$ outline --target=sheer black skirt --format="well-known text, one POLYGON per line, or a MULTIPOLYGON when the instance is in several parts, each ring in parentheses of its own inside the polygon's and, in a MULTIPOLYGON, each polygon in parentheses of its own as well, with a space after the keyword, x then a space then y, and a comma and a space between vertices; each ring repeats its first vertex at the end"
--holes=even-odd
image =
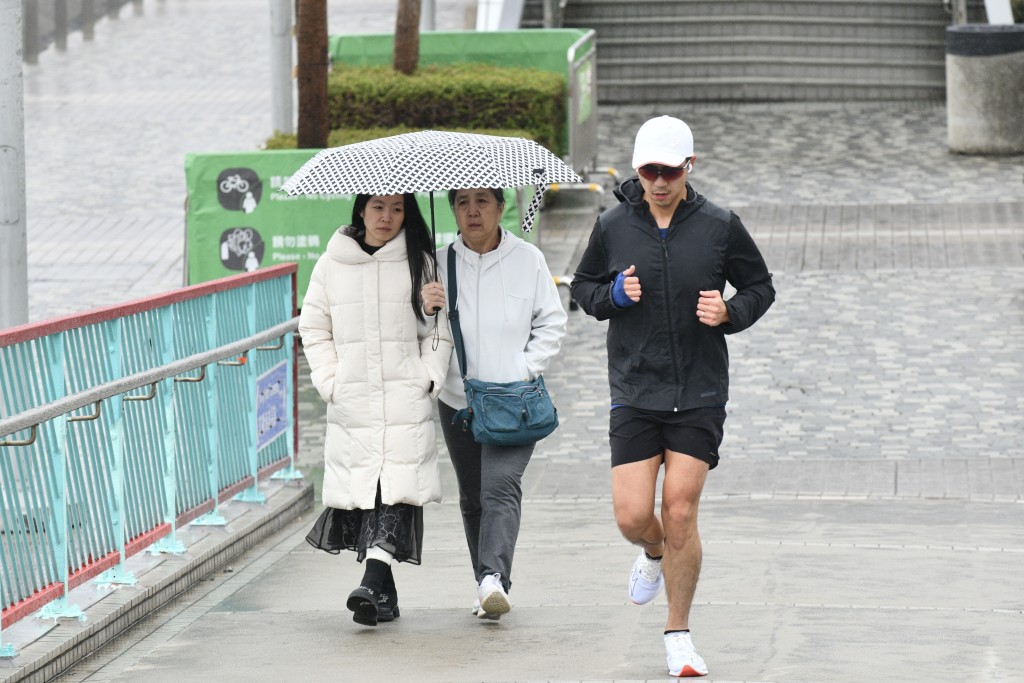
POLYGON ((358 563, 365 559, 367 548, 378 547, 392 554, 396 561, 419 565, 421 560, 423 528, 423 507, 407 504, 388 505, 381 503, 380 490, 378 486, 375 508, 371 510, 358 509, 346 510, 326 507, 305 539, 314 547, 336 555, 342 550, 356 551, 358 563))

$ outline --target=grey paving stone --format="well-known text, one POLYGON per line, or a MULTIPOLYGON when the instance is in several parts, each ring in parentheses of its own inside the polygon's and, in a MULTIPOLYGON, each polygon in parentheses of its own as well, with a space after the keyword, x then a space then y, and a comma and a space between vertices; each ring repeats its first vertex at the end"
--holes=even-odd
MULTIPOLYGON (((1019 516, 1024 488, 1024 157, 960 157, 946 152, 942 104, 840 103, 600 108, 600 164, 627 174, 633 133, 646 117, 669 112, 690 122, 698 144, 694 186, 744 218, 776 275, 778 302, 755 328, 730 338, 732 386, 722 464, 709 478, 702 509, 706 567, 694 612, 716 680, 858 680, 865 652, 896 681, 923 676, 1000 681, 1019 668, 1024 606, 1013 579, 1024 547, 1019 516)), ((163 0, 141 3, 143 12, 98 24, 94 43, 71 39, 67 53, 47 52, 25 73, 31 318, 38 320, 177 288, 182 283, 184 153, 257 149, 269 132, 266 0, 163 0)), ((392 664, 425 680, 552 680, 660 678, 664 674, 658 637, 665 602, 641 611, 625 605, 622 576, 634 552, 614 529, 609 487, 605 325, 574 311, 563 351, 547 374, 564 424, 539 446, 524 481, 526 515, 518 560, 517 615, 492 632, 466 616, 471 590, 451 465, 441 460, 446 503, 428 508, 429 565, 403 572, 410 611, 386 636, 429 658, 392 664), (472 652, 497 649, 515 669, 441 657, 457 637, 472 652), (580 624, 593 624, 600 642, 581 636, 580 624)), ((134 636, 122 661, 112 653, 74 680, 186 680, 197 671, 235 675, 257 641, 266 672, 316 666, 316 657, 295 659, 281 635, 301 653, 363 651, 373 636, 354 629, 337 604, 359 569, 304 548, 298 527, 243 578, 211 602, 182 608, 151 641, 134 636)), ((566 208, 563 196, 543 213, 541 243, 554 273, 570 275, 593 222, 593 211, 566 208)), ((300 373, 300 464, 314 473, 323 449, 323 408, 304 371, 300 373)), ((354 32, 390 31, 395 3, 358 1, 330 5, 332 27, 354 32)), ((437 2, 443 28, 462 27, 466 3, 437 2)), ((608 204, 612 176, 595 174, 608 204)), ((60 643, 69 630, 60 624, 46 637, 60 643)))

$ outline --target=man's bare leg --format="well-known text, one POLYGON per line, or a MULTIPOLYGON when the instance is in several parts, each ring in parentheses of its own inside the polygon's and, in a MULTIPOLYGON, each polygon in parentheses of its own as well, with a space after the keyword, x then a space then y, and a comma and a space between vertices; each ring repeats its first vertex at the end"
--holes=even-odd
POLYGON ((709 468, 708 464, 693 457, 672 451, 665 451, 666 471, 662 494, 662 509, 661 514, 665 537, 665 550, 663 562, 663 572, 669 608, 666 630, 689 629, 688 618, 701 568, 702 550, 698 527, 698 509, 700 498, 709 468))
POLYGON ((642 461, 618 465, 612 468, 612 489, 614 513, 619 530, 626 539, 632 543, 641 546, 652 557, 662 556, 664 552, 664 533, 661 521, 655 511, 654 503, 658 475, 663 458, 659 455, 642 461))

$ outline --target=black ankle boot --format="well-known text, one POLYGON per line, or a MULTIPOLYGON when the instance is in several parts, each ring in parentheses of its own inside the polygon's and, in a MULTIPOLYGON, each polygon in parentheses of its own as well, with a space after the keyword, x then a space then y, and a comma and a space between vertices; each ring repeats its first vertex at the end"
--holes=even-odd
POLYGON ((353 622, 374 627, 379 622, 378 601, 389 565, 379 561, 370 559, 366 561, 366 565, 363 578, 360 585, 350 593, 346 605, 349 610, 353 611, 353 622))
POLYGON ((377 601, 377 609, 378 613, 377 617, 379 622, 388 622, 392 621, 400 616, 398 601, 397 591, 392 570, 389 566, 380 592, 377 601))

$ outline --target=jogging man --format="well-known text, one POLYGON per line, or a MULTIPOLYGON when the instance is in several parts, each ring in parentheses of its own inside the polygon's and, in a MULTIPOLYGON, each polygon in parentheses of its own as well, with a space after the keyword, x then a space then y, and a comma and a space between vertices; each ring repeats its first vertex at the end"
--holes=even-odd
POLYGON ((775 291, 763 257, 738 217, 696 192, 687 181, 696 160, 690 128, 680 119, 663 116, 646 121, 636 135, 632 166, 638 173, 615 189, 619 204, 600 215, 572 280, 572 297, 588 314, 608 322, 607 345, 611 406, 609 431, 612 466, 612 492, 616 522, 625 539, 642 547, 633 565, 628 585, 630 599, 636 604, 650 603, 665 584, 669 608, 664 636, 669 670, 671 676, 703 676, 709 670, 695 650, 689 629, 689 613, 701 567, 702 551, 697 519, 699 501, 708 472, 718 465, 728 398, 728 352, 725 336, 749 328, 774 302, 775 291), (665 467, 660 514, 654 507, 657 480, 662 463, 665 467), (728 301, 722 297, 727 282, 737 291, 728 301))

